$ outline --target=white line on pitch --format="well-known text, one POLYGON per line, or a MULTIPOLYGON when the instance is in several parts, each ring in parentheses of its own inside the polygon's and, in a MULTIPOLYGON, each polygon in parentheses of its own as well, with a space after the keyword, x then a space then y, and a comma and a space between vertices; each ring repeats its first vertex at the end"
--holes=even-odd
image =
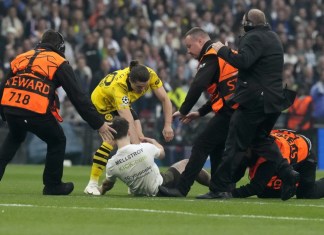
MULTIPOLYGON (((318 218, 293 217, 281 216, 254 215, 244 215, 222 214, 205 214, 180 211, 155 210, 150 209, 130 208, 104 208, 82 207, 69 207, 47 206, 42 206, 27 204, 0 204, 0 207, 24 207, 47 208, 65 209, 86 210, 100 210, 98 209, 105 210, 115 211, 140 212, 148 213, 165 214, 173 214, 180 215, 197 216, 227 218, 238 218, 257 219, 280 220, 284 220, 313 221, 324 222, 324 219, 318 218)), ((1 211, 4 212, 4 210, 1 211)))

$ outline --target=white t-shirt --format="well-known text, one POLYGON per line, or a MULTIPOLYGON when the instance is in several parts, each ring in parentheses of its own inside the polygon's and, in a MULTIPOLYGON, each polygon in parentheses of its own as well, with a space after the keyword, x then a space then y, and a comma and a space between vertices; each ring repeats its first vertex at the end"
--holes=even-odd
POLYGON ((160 149, 154 145, 149 143, 143 143, 139 144, 131 144, 118 149, 117 153, 108 161, 106 169, 106 176, 109 181, 114 182, 118 178, 124 182, 129 188, 130 193, 136 195, 155 196, 158 192, 158 187, 163 183, 163 179, 161 175, 158 167, 154 161, 154 158, 158 158, 160 154, 160 149))

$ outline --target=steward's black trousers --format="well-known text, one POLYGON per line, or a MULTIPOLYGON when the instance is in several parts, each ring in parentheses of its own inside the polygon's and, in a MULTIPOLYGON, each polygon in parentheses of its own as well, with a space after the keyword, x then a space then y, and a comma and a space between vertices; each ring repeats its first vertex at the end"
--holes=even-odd
POLYGON ((211 118, 204 130, 197 138, 194 143, 191 151, 191 155, 183 173, 182 173, 177 187, 183 195, 187 195, 196 178, 203 167, 209 155, 210 156, 211 166, 211 172, 213 173, 216 169, 221 159, 223 152, 228 131, 230 119, 231 115, 233 111, 229 110, 223 108, 222 110, 215 114, 214 118, 211 118))
POLYGON ((247 149, 250 148, 258 156, 262 156, 275 165, 278 171, 279 175, 285 175, 285 173, 292 169, 287 160, 283 158, 273 138, 270 137, 270 132, 273 128, 281 112, 273 113, 264 113, 263 100, 260 100, 258 104, 252 109, 240 107, 233 113, 231 120, 222 161, 216 171, 212 174, 210 186, 210 190, 214 192, 221 192, 230 191, 231 183, 234 182, 235 175, 238 165, 245 156, 247 149))
POLYGON ((47 186, 53 186, 61 183, 63 172, 63 165, 66 143, 66 138, 62 128, 52 114, 40 115, 29 117, 23 117, 5 113, 9 129, 9 132, 0 150, 0 180, 2 179, 6 166, 13 158, 22 143, 25 139, 28 132, 32 132, 42 140, 47 143, 47 152, 45 164, 45 168, 43 174, 43 183, 47 186))

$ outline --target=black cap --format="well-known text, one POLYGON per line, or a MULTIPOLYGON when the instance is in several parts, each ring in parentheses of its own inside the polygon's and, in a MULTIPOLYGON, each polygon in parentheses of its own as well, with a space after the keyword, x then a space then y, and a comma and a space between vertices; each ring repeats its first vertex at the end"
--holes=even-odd
POLYGON ((41 41, 41 43, 48 43, 52 45, 57 48, 60 52, 64 53, 65 51, 65 45, 63 36, 59 32, 49 29, 51 30, 47 30, 43 35, 41 41))

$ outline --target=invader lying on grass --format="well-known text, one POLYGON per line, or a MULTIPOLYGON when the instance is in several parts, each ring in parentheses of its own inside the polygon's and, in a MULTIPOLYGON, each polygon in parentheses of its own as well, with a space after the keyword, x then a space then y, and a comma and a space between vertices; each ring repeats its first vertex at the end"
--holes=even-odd
MULTIPOLYGON (((106 178, 100 188, 101 194, 104 194, 114 186, 117 178, 124 182, 129 188, 129 192, 134 195, 153 196, 159 196, 159 185, 167 185, 171 187, 177 184, 181 173, 184 169, 188 161, 187 159, 178 162, 173 165, 164 173, 160 173, 159 169, 153 159, 163 159, 165 155, 164 148, 154 139, 145 137, 140 140, 144 143, 138 144, 131 144, 129 136, 129 125, 126 119, 116 116, 113 120, 111 127, 117 131, 117 134, 114 134, 114 139, 118 148, 117 152, 108 162, 106 168, 106 178)), ((203 169, 202 169, 196 180, 203 185, 208 186, 210 178, 209 173, 203 169)))

